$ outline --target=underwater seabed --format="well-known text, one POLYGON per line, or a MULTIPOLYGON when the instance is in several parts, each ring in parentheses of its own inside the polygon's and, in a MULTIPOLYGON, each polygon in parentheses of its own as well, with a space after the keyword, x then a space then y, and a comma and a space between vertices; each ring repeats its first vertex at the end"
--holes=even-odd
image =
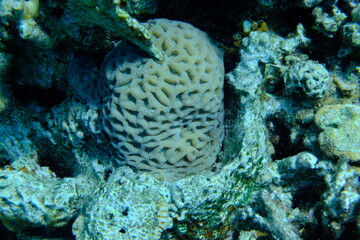
POLYGON ((284 0, 228 1, 150 0, 69 0, 65 1, 17 0, 1 0, 0 7, 0 219, 0 239, 125 239, 177 239, 231 240, 360 239, 360 165, 360 2, 356 0, 284 0))

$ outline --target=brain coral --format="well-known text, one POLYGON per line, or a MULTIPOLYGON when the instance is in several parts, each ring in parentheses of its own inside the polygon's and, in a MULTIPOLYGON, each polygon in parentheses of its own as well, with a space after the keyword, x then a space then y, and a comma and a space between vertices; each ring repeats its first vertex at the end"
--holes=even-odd
POLYGON ((224 132, 223 120, 224 116, 223 99, 223 92, 224 68, 222 55, 203 32, 186 23, 161 19, 148 21, 147 26, 148 30, 154 37, 154 44, 165 53, 164 61, 160 62, 155 61, 132 45, 120 44, 111 51, 106 57, 102 67, 103 79, 109 90, 104 99, 102 109, 104 129, 109 136, 112 144, 117 150, 121 162, 143 171, 148 171, 160 179, 167 181, 173 181, 188 175, 203 173, 212 167, 221 148, 224 132))

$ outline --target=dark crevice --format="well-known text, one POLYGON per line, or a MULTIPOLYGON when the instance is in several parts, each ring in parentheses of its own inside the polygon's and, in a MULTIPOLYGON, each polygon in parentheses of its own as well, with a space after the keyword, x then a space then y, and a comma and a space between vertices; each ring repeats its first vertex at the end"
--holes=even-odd
POLYGON ((285 123, 282 119, 280 119, 273 117, 269 117, 266 121, 268 132, 269 130, 269 139, 273 146, 275 151, 272 156, 272 159, 277 160, 296 155, 300 152, 306 150, 299 144, 292 144, 290 138, 290 133, 291 135, 290 129, 285 123))
MULTIPOLYGON (((73 162, 69 159, 65 157, 63 158, 58 157, 60 156, 50 155, 50 153, 43 153, 39 152, 39 157, 38 161, 41 166, 44 166, 49 167, 50 170, 55 173, 57 177, 63 178, 68 177, 74 177, 75 173, 74 164, 70 163, 73 162)), ((55 154, 58 155, 60 154, 55 154)))
POLYGON ((64 227, 40 227, 27 230, 24 230, 19 233, 20 232, 18 232, 15 237, 12 233, 7 234, 8 238, 3 236, 5 235, 1 234, 1 239, 9 239, 7 240, 14 239, 12 240, 21 239, 56 239, 71 240, 75 240, 75 238, 72 233, 71 224, 68 225, 64 227))
POLYGON ((15 240, 19 239, 17 237, 17 233, 12 232, 5 228, 5 227, 0 221, 0 235, 2 240, 15 240))
POLYGON ((342 227, 344 230, 344 231, 339 238, 340 239, 360 239, 360 231, 358 229, 358 224, 357 226, 356 222, 349 222, 344 224, 343 223, 342 227))
POLYGON ((48 88, 50 89, 45 89, 35 86, 28 85, 22 84, 16 84, 12 85, 12 91, 15 98, 19 103, 25 106, 32 102, 35 102, 41 106, 47 107, 50 108, 59 104, 63 101, 64 101, 66 97, 66 93, 57 89, 54 87, 48 88))
POLYGON ((112 170, 111 169, 107 169, 104 174, 104 181, 107 181, 111 174, 112 174, 112 170))
POLYGON ((11 159, 7 158, 7 154, 5 150, 4 152, 3 150, 0 145, 0 168, 2 169, 6 166, 11 164, 12 160, 11 162, 11 159))
MULTIPOLYGON (((314 179, 314 181, 311 185, 307 186, 301 187, 297 189, 293 196, 292 208, 309 209, 313 207, 316 203, 321 201, 321 197, 323 193, 323 192, 326 188, 326 186, 324 182, 320 182, 320 179, 314 179), (316 182, 318 183, 313 183, 316 182)), ((315 173, 314 176, 316 176, 315 173)))

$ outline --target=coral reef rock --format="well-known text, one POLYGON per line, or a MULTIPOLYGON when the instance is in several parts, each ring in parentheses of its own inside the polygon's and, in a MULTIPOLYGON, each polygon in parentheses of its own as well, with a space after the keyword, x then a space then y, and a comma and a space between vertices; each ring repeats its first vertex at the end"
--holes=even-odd
POLYGON ((360 161, 360 106, 352 105, 328 105, 319 109, 315 117, 315 123, 324 131, 320 133, 318 140, 322 151, 331 157, 338 157, 348 159, 352 161, 360 161))
POLYGON ((86 205, 87 214, 79 216, 74 223, 72 228, 76 239, 145 239, 152 240, 159 239, 163 231, 172 227, 173 219, 177 214, 170 215, 169 211, 176 211, 175 207, 168 204, 171 195, 169 189, 159 182, 149 176, 143 175, 138 177, 127 174, 123 177, 123 171, 118 171, 110 176, 106 184, 104 184, 91 195, 92 200, 86 205))
POLYGON ((285 77, 285 83, 286 91, 287 95, 295 95, 301 98, 314 99, 319 99, 323 97, 328 87, 330 81, 330 77, 328 72, 325 67, 321 64, 309 60, 307 61, 298 61, 294 64, 290 66, 286 72, 285 77))
POLYGON ((193 1, 137 0, 0 0, 0 239, 153 240, 247 240, 252 239, 265 240, 360 239, 360 167, 360 123, 359 0, 328 1, 320 0, 193 1))
POLYGON ((25 161, 17 161, 0 171, 1 187, 0 217, 4 225, 12 231, 19 231, 31 228, 39 227, 43 226, 60 227, 67 225, 69 221, 75 217, 76 211, 76 205, 79 200, 77 192, 76 180, 69 178, 58 179, 55 174, 50 171, 47 167, 41 167, 35 164, 32 165, 25 161))
POLYGON ((156 8, 156 3, 154 0, 140 1, 127 1, 91 0, 85 0, 81 1, 75 0, 69 0, 67 9, 68 16, 77 19, 79 25, 93 25, 102 27, 105 29, 110 31, 115 34, 120 36, 138 46, 149 53, 152 56, 159 60, 163 60, 163 53, 158 48, 154 46, 151 35, 141 23, 131 16, 128 11, 133 14, 138 13, 152 13, 156 8), (126 8, 122 8, 123 4, 126 8))

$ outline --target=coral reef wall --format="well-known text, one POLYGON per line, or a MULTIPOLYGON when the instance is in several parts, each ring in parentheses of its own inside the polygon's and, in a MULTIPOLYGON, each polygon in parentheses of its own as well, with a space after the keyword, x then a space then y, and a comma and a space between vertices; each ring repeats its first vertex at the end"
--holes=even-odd
POLYGON ((356 0, 258 0, 254 1, 128 0, 1 0, 0 5, 0 232, 2 239, 66 239, 87 240, 94 239, 153 240, 180 239, 233 240, 360 239, 360 2, 356 0))

